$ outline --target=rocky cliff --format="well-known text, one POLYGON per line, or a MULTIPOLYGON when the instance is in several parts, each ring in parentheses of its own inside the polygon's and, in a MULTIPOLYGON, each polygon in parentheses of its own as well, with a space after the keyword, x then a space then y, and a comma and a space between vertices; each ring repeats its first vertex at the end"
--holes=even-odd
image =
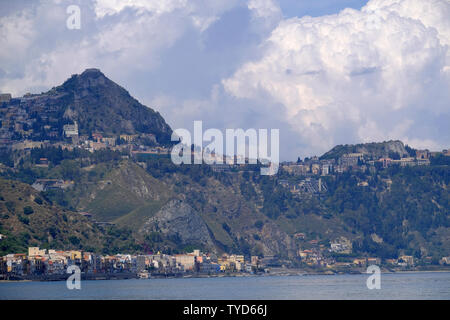
POLYGON ((139 231, 140 233, 145 234, 152 232, 159 232, 171 238, 177 237, 182 244, 200 245, 215 251, 214 245, 208 230, 207 226, 198 213, 189 205, 182 200, 177 200, 175 199, 170 201, 164 206, 152 217, 147 220, 139 231))
POLYGON ((376 143, 368 143, 351 145, 351 144, 342 145, 338 145, 333 148, 321 156, 320 159, 336 159, 340 157, 345 154, 352 153, 361 153, 365 155, 370 158, 378 159, 384 157, 389 157, 394 154, 400 157, 404 157, 413 156, 407 149, 402 141, 397 140, 395 141, 391 141, 376 143))

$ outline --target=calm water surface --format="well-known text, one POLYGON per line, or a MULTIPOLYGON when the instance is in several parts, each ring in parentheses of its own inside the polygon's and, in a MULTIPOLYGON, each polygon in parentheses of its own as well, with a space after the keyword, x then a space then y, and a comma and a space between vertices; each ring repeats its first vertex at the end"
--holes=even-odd
POLYGON ((381 290, 369 290, 366 286, 366 281, 369 275, 324 275, 290 276, 244 277, 202 278, 193 278, 133 280, 112 280, 82 281, 80 290, 67 290, 65 282, 6 282, 0 283, 0 299, 297 299, 445 299, 450 300, 450 272, 438 272, 434 273, 381 274, 381 290))

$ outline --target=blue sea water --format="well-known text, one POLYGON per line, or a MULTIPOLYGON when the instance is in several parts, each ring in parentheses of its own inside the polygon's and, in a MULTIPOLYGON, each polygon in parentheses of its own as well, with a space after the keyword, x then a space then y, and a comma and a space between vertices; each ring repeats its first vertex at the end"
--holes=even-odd
POLYGON ((369 290, 365 284, 369 275, 324 275, 236 277, 206 278, 197 278, 110 280, 82 281, 80 290, 68 290, 64 281, 54 282, 0 282, 0 299, 192 299, 196 300, 209 299, 274 299, 278 300, 327 299, 450 299, 450 272, 422 272, 420 273, 407 273, 381 274, 381 288, 369 290))

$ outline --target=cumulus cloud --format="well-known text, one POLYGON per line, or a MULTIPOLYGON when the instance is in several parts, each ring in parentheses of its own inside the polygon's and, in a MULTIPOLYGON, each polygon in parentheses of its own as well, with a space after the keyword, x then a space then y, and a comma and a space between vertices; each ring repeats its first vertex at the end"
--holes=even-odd
POLYGON ((100 19, 107 15, 113 15, 118 13, 126 8, 136 8, 143 11, 152 12, 156 14, 161 14, 173 11, 182 8, 186 6, 187 2, 186 0, 96 0, 95 6, 95 10, 96 14, 100 19))
POLYGON ((136 72, 153 70, 160 64, 165 52, 186 34, 195 33, 199 34, 207 29, 222 13, 235 5, 235 1, 177 0, 151 1, 107 0, 96 0, 81 3, 81 30, 67 30, 66 25, 67 14, 66 7, 73 2, 67 1, 58 1, 50 2, 44 0, 26 5, 22 9, 0 18, 0 34, 5 41, 0 52, 0 90, 18 95, 30 91, 43 90, 63 81, 71 74, 80 72, 87 67, 99 67, 112 77, 125 78, 136 72))
MULTIPOLYGON (((0 50, 0 59, 5 67, 11 62, 17 59, 17 54, 22 54, 26 50, 27 50, 30 44, 30 40, 34 35, 34 30, 29 18, 30 12, 24 12, 21 14, 15 13, 0 20, 0 36, 2 40, 2 50, 0 50), (17 52, 16 48, 22 48, 25 50, 17 52)), ((9 70, 4 70, 5 72, 9 70)))
POLYGON ((312 152, 322 152, 335 144, 362 141, 376 141, 388 139, 402 139, 414 142, 426 139, 435 146, 444 146, 449 137, 447 126, 440 127, 444 131, 437 135, 422 120, 421 114, 426 113, 436 117, 449 117, 449 33, 450 2, 445 0, 422 1, 418 0, 373 0, 360 10, 346 9, 337 14, 313 18, 309 17, 287 19, 281 22, 261 47, 263 53, 260 59, 246 63, 239 68, 232 77, 223 80, 224 89, 235 97, 256 100, 266 104, 268 98, 278 106, 272 112, 283 113, 286 121, 298 134, 312 152))
POLYGON ((282 17, 282 13, 280 8, 278 4, 271 0, 249 0, 248 3, 248 7, 249 9, 254 11, 255 15, 259 18, 267 18, 272 19, 273 17, 278 18, 282 17))
POLYGON ((236 5, 237 0, 224 1, 212 0, 195 0, 191 1, 185 0, 95 0, 95 12, 98 19, 118 14, 127 9, 131 9, 136 10, 138 14, 144 13, 158 16, 177 12, 190 18, 194 25, 202 31, 206 30, 210 24, 217 20, 220 14, 236 5))

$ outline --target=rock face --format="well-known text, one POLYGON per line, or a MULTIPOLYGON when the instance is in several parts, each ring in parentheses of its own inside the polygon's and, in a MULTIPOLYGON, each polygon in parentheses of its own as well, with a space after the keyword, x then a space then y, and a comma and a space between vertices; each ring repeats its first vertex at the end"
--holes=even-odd
POLYGON ((336 146, 326 153, 319 158, 324 159, 338 158, 345 154, 352 153, 361 153, 375 159, 378 159, 382 157, 389 157, 391 154, 396 153, 401 157, 405 157, 410 156, 402 141, 397 140, 395 141, 391 141, 376 143, 370 143, 351 145, 340 145, 336 146))
POLYGON ((262 247, 264 255, 273 255, 281 253, 285 253, 291 258, 295 256, 297 248, 293 239, 279 228, 273 223, 267 223, 264 227, 261 234, 262 242, 263 247, 262 247))
POLYGON ((164 206, 152 217, 146 221, 140 231, 145 234, 154 231, 160 232, 168 236, 177 237, 185 244, 200 244, 210 248, 214 247, 213 242, 211 238, 206 224, 197 212, 188 204, 181 200, 171 200, 164 206))
POLYGON ((372 145, 376 145, 374 144, 369 144, 358 147, 358 152, 360 152, 364 154, 369 154, 376 153, 375 156, 389 156, 389 153, 393 152, 394 153, 398 153, 398 155, 403 156, 407 156, 408 154, 407 150, 405 149, 404 144, 400 141, 389 141, 387 142, 376 144, 380 147, 378 148, 373 148, 372 145))

